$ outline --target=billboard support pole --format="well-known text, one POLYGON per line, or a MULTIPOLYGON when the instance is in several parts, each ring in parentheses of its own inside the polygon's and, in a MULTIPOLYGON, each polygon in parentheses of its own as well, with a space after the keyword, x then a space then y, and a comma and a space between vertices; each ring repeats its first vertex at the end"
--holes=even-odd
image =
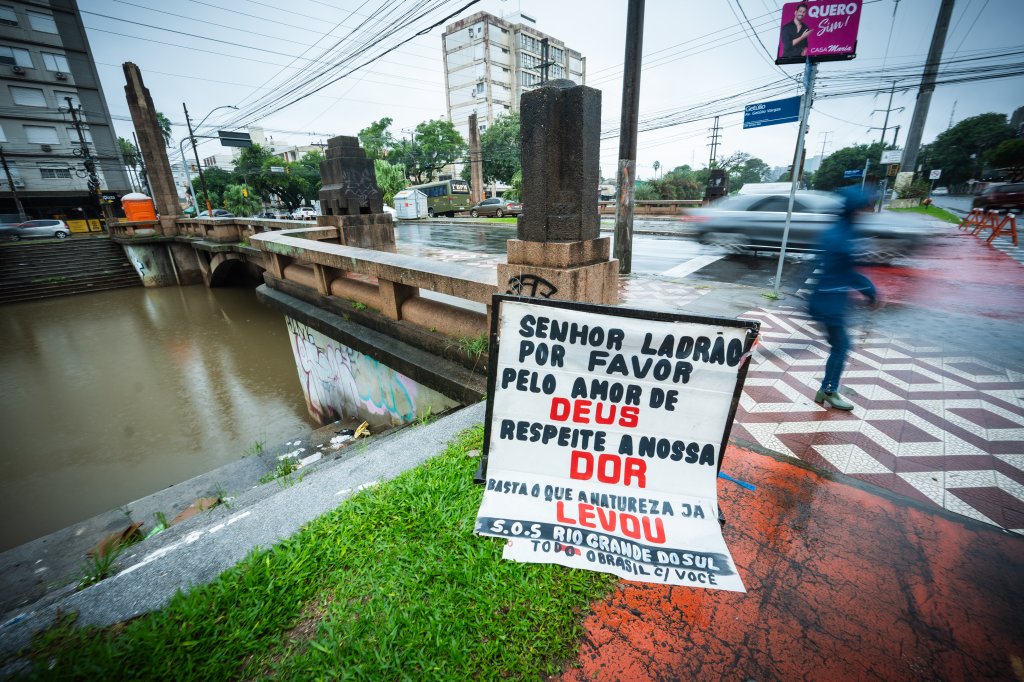
POLYGON ((798 180, 801 175, 800 168, 804 147, 806 128, 812 101, 812 92, 818 66, 808 58, 806 59, 803 79, 804 87, 804 94, 802 99, 798 135, 791 175, 791 185, 788 205, 773 292, 777 298, 780 290, 782 273, 793 209, 798 180))

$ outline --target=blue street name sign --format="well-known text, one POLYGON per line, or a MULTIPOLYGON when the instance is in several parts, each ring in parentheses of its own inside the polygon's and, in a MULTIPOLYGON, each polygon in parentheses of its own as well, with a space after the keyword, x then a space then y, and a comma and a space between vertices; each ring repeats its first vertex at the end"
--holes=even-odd
POLYGON ((800 96, 790 98, 748 105, 745 107, 743 128, 751 128, 799 121, 799 114, 801 98, 800 96))
POLYGON ((845 170, 843 175, 844 179, 861 177, 863 174, 863 169, 855 169, 853 170, 845 170))

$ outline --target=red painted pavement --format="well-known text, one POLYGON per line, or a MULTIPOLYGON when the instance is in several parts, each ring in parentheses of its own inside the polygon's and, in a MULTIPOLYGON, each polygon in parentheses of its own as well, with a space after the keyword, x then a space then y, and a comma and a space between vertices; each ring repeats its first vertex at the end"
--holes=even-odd
POLYGON ((863 272, 874 282, 884 301, 919 306, 935 310, 1010 320, 1024 320, 1024 268, 1012 258, 967 232, 960 232, 939 238, 908 260, 905 266, 864 268, 863 272))
POLYGON ((725 462, 725 473, 757 485, 755 493, 720 481, 721 507, 728 521, 723 532, 749 592, 745 594, 624 582, 608 600, 593 604, 594 613, 584 623, 586 634, 579 651, 579 667, 564 673, 563 680, 876 680, 979 679, 1024 680, 1024 539, 965 519, 824 476, 788 462, 730 446, 725 462))

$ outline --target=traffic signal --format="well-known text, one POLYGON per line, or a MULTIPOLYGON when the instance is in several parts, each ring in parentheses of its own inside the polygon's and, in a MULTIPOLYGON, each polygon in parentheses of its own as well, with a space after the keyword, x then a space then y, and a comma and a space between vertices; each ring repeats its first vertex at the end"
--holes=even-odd
POLYGON ((248 198, 248 189, 245 187, 243 187, 242 190, 242 194, 244 198, 248 198))
POLYGON ((285 166, 285 172, 286 174, 290 174, 291 173, 291 169, 289 166, 285 166))

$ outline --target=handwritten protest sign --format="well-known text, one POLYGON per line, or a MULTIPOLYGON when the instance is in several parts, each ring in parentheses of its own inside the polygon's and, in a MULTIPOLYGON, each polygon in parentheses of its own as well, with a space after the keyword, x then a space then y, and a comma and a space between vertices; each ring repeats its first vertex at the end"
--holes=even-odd
POLYGON ((745 591, 719 527, 717 496, 717 473, 745 374, 747 354, 757 335, 757 322, 683 316, 563 302, 496 296, 493 311, 498 338, 491 365, 484 476, 485 492, 476 523, 477 534, 507 538, 503 557, 520 562, 548 563, 612 573, 631 580, 745 591))

